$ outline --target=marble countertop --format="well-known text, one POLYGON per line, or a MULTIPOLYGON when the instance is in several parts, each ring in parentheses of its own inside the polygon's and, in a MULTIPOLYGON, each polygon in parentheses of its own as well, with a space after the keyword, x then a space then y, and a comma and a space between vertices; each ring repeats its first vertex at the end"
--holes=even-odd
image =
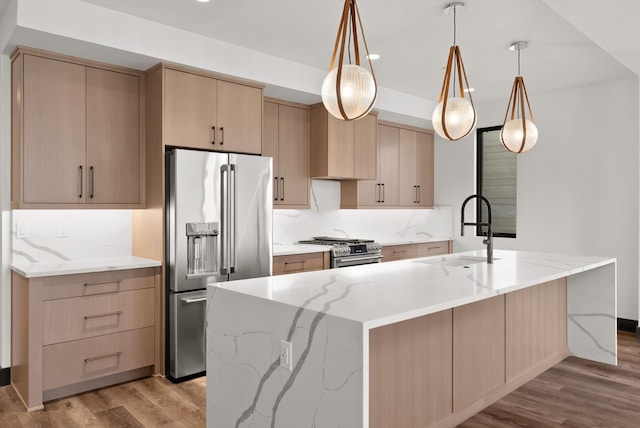
POLYGON ((435 237, 415 239, 411 240, 397 241, 378 241, 381 245, 386 246, 396 245, 417 244, 423 243, 436 242, 449 241, 453 239, 453 237, 435 237))
POLYGON ((27 278, 88 273, 108 271, 155 267, 161 266, 161 261, 132 256, 127 257, 107 258, 66 261, 58 263, 19 263, 11 265, 11 269, 15 272, 27 278))
MULTIPOLYGON (((313 253, 331 251, 331 246, 300 244, 291 244, 289 245, 273 245, 273 256, 289 255, 298 254, 313 253)), ((419 239, 400 241, 389 242, 383 241, 385 242, 378 241, 382 246, 397 245, 412 244, 447 241, 453 239, 452 237, 434 237, 432 238, 419 239)))
POLYGON ((301 244, 294 244, 290 245, 273 245, 273 256, 289 255, 300 254, 315 253, 320 252, 327 252, 331 250, 330 246, 317 245, 301 244))
POLYGON ((486 251, 477 251, 375 264, 286 275, 242 280, 213 284, 212 286, 282 303, 296 307, 300 307, 363 323, 364 328, 369 329, 445 310, 599 267, 616 262, 614 258, 494 250, 494 264, 490 265, 483 261, 486 251), (453 266, 459 261, 465 265, 453 266))

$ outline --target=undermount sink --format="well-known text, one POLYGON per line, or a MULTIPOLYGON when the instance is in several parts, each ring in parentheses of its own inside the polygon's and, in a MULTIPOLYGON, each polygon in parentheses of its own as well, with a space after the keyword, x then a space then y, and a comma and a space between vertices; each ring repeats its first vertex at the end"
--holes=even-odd
MULTIPOLYGON (((438 265, 443 266, 458 267, 462 266, 466 266, 479 263, 486 263, 486 257, 472 256, 455 256, 434 260, 428 260, 420 261, 421 263, 438 265)), ((494 261, 501 260, 498 258, 494 258, 494 261)))

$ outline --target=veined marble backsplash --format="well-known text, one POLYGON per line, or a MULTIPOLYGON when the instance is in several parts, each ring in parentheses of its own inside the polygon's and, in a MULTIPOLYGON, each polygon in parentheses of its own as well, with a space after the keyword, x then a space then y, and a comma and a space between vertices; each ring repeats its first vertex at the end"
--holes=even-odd
MULTIPOLYGON (((429 240, 433 238, 450 239, 453 235, 453 211, 451 206, 439 206, 432 209, 340 209, 340 183, 335 181, 311 180, 311 210, 274 209, 273 218, 273 233, 274 245, 288 245, 317 236, 351 237, 373 239, 383 244, 429 240)), ((12 263, 56 263, 73 260, 132 256, 132 210, 13 210, 12 215, 12 263)))
POLYGON ((429 240, 433 238, 451 239, 453 235, 453 206, 438 206, 432 209, 340 209, 340 183, 336 181, 311 180, 311 210, 301 210, 275 209, 273 217, 273 233, 274 245, 288 245, 317 236, 346 237, 371 239, 384 244, 429 240))
POLYGON ((56 263, 73 260, 132 256, 132 210, 14 210, 12 214, 12 251, 13 263, 56 263))

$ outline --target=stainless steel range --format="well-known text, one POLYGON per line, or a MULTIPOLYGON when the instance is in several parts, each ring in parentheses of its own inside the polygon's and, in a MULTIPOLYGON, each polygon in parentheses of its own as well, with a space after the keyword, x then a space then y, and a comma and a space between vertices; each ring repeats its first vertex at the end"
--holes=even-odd
POLYGON ((379 263, 382 259, 382 254, 381 245, 371 240, 347 238, 315 237, 311 240, 306 240, 297 242, 300 244, 323 245, 332 247, 331 250, 330 264, 331 268, 336 268, 375 263, 379 263))

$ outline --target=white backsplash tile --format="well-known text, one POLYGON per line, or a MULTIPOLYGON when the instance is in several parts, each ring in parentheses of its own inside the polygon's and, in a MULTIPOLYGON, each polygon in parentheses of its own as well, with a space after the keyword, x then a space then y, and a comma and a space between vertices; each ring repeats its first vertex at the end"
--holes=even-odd
POLYGON ((12 251, 13 263, 54 263, 63 261, 132 256, 132 210, 14 210, 12 214, 12 251))
POLYGON ((453 235, 453 206, 438 206, 432 209, 340 209, 340 182, 325 180, 311 180, 311 210, 299 210, 275 209, 273 217, 273 228, 274 245, 289 245, 316 236, 347 237, 373 239, 384 244, 429 240, 435 238, 450 239, 453 235))

